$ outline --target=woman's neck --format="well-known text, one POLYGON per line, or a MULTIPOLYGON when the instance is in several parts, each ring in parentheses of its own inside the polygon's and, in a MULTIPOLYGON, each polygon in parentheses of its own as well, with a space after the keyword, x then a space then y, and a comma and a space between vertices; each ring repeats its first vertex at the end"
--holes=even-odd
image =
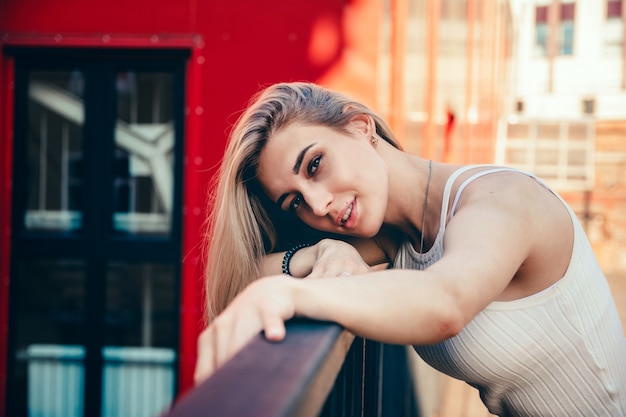
POLYGON ((425 244, 429 239, 429 233, 434 196, 438 193, 433 185, 433 179, 436 175, 437 165, 428 160, 423 159, 407 153, 397 151, 388 158, 389 176, 389 190, 387 210, 385 218, 386 223, 408 235, 412 241, 419 246, 421 242, 422 228, 426 225, 424 239, 425 244))

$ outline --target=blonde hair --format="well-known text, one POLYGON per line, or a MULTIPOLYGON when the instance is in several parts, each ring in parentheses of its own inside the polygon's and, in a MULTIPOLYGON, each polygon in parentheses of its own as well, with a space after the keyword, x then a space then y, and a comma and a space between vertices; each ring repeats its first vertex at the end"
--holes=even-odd
POLYGON ((258 262, 266 254, 277 249, 282 241, 286 245, 290 239, 319 239, 320 235, 296 236, 300 233, 312 232, 296 219, 286 228, 287 220, 281 216, 263 193, 256 179, 260 153, 267 141, 279 130, 294 122, 312 125, 323 125, 345 132, 352 118, 358 114, 367 114, 373 118, 378 136, 399 148, 387 124, 370 109, 344 95, 310 83, 298 82, 274 84, 256 94, 248 107, 238 120, 231 134, 223 159, 209 206, 210 213, 205 244, 206 259, 205 280, 207 318, 211 320, 223 311, 236 295, 260 276, 258 262), (294 222, 300 223, 301 228, 293 228, 294 222))

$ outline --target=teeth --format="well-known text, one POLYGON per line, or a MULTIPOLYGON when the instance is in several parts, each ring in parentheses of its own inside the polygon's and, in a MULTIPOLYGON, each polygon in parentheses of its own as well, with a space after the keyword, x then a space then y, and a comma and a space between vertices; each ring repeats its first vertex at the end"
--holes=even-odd
POLYGON ((350 216, 352 209, 352 203, 348 208, 344 214, 342 218, 342 223, 346 221, 350 216))

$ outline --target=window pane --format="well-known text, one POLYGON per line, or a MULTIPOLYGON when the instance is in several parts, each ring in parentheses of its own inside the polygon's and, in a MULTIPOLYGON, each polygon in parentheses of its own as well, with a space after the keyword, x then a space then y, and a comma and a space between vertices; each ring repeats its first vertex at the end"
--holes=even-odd
POLYGON ((175 270, 171 265, 114 263, 109 266, 107 273, 106 314, 106 345, 103 349, 104 364, 103 377, 103 416, 133 415, 139 417, 150 417, 156 415, 172 402, 174 393, 174 377, 175 347, 177 343, 177 318, 175 280, 175 270))
POLYGON ((137 264, 119 263, 113 263, 108 267, 107 276, 106 311, 107 322, 106 344, 118 346, 138 346, 175 347, 177 339, 176 328, 177 323, 175 270, 172 265, 148 263, 137 264))
POLYGON ((535 14, 536 14, 535 20, 537 24, 547 24, 548 20, 548 12, 549 6, 537 6, 535 10, 535 14))
POLYGON ((587 160, 587 156, 588 156, 587 152, 583 149, 584 150, 577 150, 573 149, 568 151, 568 164, 571 166, 580 166, 585 167, 587 160))
POLYGON ((543 56, 547 55, 547 46, 548 28, 548 24, 537 24, 535 30, 535 55, 539 56, 543 56))
POLYGON ((24 221, 26 230, 69 231, 80 229, 82 220, 81 205, 83 175, 82 168, 82 126, 84 118, 84 111, 82 98, 83 88, 83 75, 79 70, 68 72, 34 72, 30 75, 28 88, 29 96, 28 119, 28 152, 27 205, 24 221))
POLYGON ((173 76, 168 73, 144 73, 131 71, 117 73, 117 119, 115 133, 114 178, 114 226, 117 231, 135 234, 166 235, 170 233, 173 198, 173 173, 174 124, 172 114, 173 76))
POLYGON ((25 261, 17 261, 14 278, 11 284, 16 286, 13 301, 15 309, 14 330, 16 346, 16 363, 8 384, 12 387, 12 403, 17 415, 33 415, 82 417, 84 379, 83 360, 85 355, 83 335, 84 315, 84 268, 82 262, 62 259, 51 260, 37 259, 25 261))
POLYGON ((509 138, 514 139, 529 139, 529 128, 528 124, 524 123, 512 123, 507 125, 508 132, 507 133, 509 138))
POLYGON ((568 131, 568 135, 570 143, 574 143, 581 142, 585 143, 588 139, 589 135, 589 128, 587 124, 580 124, 573 122, 569 125, 568 131))
POLYGON ((607 19, 613 19, 611 18, 621 19, 622 9, 622 0, 608 0, 607 3, 607 19))
MULTIPOLYGON (((516 125, 510 125, 501 159, 502 163, 516 166, 536 174, 557 190, 590 190, 593 186, 593 174, 595 170, 593 154, 593 146, 595 127, 593 119, 582 119, 575 121, 568 121, 526 120, 516 125), (528 140, 512 137, 511 126, 528 126, 528 140)), ((521 136, 522 132, 517 132, 516 136, 521 136)))
POLYGON ((618 56, 622 53, 622 49, 624 31, 623 20, 621 19, 612 18, 607 20, 603 26, 605 51, 607 55, 618 56))
POLYGON ((560 40, 559 53, 562 55, 573 55, 574 31, 574 22, 570 20, 571 21, 562 21, 560 25, 560 40))
POLYGON ((575 3, 566 3, 560 5, 560 20, 563 21, 573 21, 575 18, 575 3))
POLYGON ((536 163, 540 165, 548 165, 557 166, 559 161, 559 155, 557 150, 538 150, 538 151, 535 157, 536 159, 536 163))
POLYGON ((558 141, 559 137, 559 124, 551 124, 545 123, 537 125, 537 137, 541 140, 558 141))

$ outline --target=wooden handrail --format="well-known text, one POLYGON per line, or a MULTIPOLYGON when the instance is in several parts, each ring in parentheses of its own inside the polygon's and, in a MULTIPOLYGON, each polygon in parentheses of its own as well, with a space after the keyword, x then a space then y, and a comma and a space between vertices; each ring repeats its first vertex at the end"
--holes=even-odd
POLYGON ((287 337, 280 343, 269 342, 259 334, 229 361, 204 382, 178 400, 166 416, 170 417, 218 416, 223 417, 264 417, 314 416, 319 414, 333 385, 347 353, 354 339, 353 335, 336 324, 304 320, 294 320, 287 322, 287 337))
POLYGON ((419 417, 419 410, 414 383, 405 346, 385 344, 356 337, 336 324, 325 322, 298 319, 287 322, 287 337, 280 343, 268 342, 261 334, 254 338, 239 352, 204 382, 180 398, 163 417, 251 417, 378 417, 383 416, 406 417, 419 417))

